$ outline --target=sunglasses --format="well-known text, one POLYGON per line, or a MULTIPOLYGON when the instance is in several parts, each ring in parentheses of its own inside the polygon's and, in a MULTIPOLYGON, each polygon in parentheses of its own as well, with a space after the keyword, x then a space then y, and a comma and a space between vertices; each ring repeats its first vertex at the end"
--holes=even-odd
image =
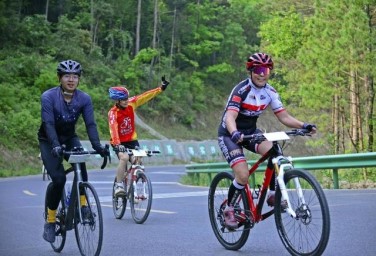
POLYGON ((258 75, 262 75, 260 74, 266 75, 270 74, 270 70, 271 72, 270 68, 263 66, 256 66, 252 68, 252 72, 258 75))

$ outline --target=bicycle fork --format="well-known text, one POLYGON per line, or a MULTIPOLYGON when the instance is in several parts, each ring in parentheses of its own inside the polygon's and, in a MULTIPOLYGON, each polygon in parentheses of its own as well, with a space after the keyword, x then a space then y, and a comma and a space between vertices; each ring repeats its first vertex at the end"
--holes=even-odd
MULTIPOLYGON (((274 165, 276 174, 276 178, 281 192, 281 201, 285 201, 287 202, 287 206, 286 211, 291 217, 295 218, 297 217, 296 213, 291 207, 291 205, 287 191, 286 185, 284 181, 284 176, 286 168, 287 169, 293 169, 292 158, 290 157, 279 156, 275 158, 274 157, 272 161, 274 165), (287 161, 287 163, 281 164, 281 161, 287 161)), ((298 178, 294 178, 293 180, 294 182, 299 201, 301 204, 305 204, 305 200, 304 198, 302 189, 298 178)))

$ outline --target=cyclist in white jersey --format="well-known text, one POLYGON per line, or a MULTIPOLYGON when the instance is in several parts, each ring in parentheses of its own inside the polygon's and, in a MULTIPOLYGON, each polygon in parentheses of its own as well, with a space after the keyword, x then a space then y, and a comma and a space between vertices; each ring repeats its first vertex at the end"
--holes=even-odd
MULTIPOLYGON (((280 122, 290 128, 301 128, 308 129, 313 133, 317 132, 314 124, 305 123, 296 119, 287 112, 283 105, 277 92, 272 86, 267 83, 273 66, 273 62, 270 56, 264 53, 255 53, 249 57, 246 66, 249 77, 234 87, 228 99, 218 130, 218 140, 219 146, 225 158, 234 172, 235 178, 229 189, 228 198, 228 205, 224 211, 225 223, 230 228, 236 228, 237 224, 234 214, 234 203, 248 181, 248 166, 243 152, 243 148, 262 155, 266 153, 272 146, 272 142, 266 141, 259 144, 252 143, 248 141, 243 141, 243 136, 262 132, 257 127, 257 118, 270 106, 275 115, 280 122)), ((273 176, 267 201, 268 205, 274 206, 275 180, 273 176)))

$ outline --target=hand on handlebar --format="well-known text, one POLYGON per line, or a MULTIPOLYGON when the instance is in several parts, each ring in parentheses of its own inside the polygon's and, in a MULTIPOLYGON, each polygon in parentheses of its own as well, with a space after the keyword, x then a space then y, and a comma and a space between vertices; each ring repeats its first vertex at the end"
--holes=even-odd
POLYGON ((316 125, 314 124, 304 123, 302 127, 302 128, 307 130, 310 131, 311 135, 312 134, 316 133, 316 125))
POLYGON ((235 143, 237 144, 238 143, 242 142, 244 134, 243 134, 240 132, 236 130, 237 131, 233 131, 231 135, 231 140, 235 143))
POLYGON ((100 145, 95 146, 94 149, 96 151, 102 156, 100 157, 105 157, 110 156, 110 154, 109 147, 106 147, 99 144, 100 145))
POLYGON ((61 157, 63 152, 63 148, 61 146, 57 146, 53 148, 51 152, 53 156, 57 158, 61 157))
POLYGON ((126 152, 126 149, 123 145, 119 144, 120 145, 115 145, 114 148, 115 152, 126 152))

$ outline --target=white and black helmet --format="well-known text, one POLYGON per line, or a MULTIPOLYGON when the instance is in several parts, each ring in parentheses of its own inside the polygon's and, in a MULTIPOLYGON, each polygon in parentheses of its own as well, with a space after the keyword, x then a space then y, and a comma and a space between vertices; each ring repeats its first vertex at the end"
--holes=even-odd
POLYGON ((80 76, 82 71, 81 64, 73 60, 66 60, 59 63, 57 69, 57 73, 60 77, 60 75, 68 74, 72 74, 72 73, 80 76))

